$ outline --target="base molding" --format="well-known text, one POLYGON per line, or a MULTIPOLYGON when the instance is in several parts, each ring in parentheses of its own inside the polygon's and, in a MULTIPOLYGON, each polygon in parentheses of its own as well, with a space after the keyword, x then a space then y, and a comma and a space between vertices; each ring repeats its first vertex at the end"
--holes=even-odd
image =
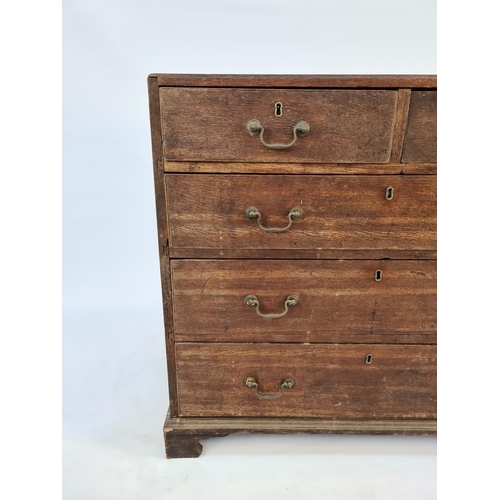
POLYGON ((200 456, 203 448, 199 441, 210 438, 227 436, 229 434, 354 434, 379 435, 437 435, 437 420, 402 419, 398 420, 361 420, 282 418, 192 418, 188 417, 174 418, 167 415, 164 426, 164 434, 166 453, 166 458, 195 458, 200 456))

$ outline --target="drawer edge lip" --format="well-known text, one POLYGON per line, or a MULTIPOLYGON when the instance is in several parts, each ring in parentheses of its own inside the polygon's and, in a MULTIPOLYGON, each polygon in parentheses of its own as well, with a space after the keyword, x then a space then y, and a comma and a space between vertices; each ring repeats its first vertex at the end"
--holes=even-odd
MULTIPOLYGON (((287 333, 270 335, 266 340, 251 338, 252 333, 233 340, 226 338, 224 334, 195 334, 191 335, 184 332, 174 332, 174 342, 176 346, 180 344, 195 344, 199 345, 212 344, 231 344, 235 345, 239 344, 280 345, 296 345, 313 346, 332 345, 367 346, 376 347, 383 346, 406 347, 414 347, 437 346, 437 333, 421 334, 415 334, 415 336, 424 337, 419 341, 413 338, 394 341, 395 335, 391 336, 386 333, 379 336, 386 335, 391 338, 378 340, 372 339, 367 339, 368 335, 360 335, 363 339, 357 341, 347 336, 343 339, 341 335, 331 335, 332 341, 308 339, 293 340, 289 339, 283 340, 287 333), (269 337, 274 337, 278 340, 270 340, 269 337)), ((322 338, 318 334, 312 337, 322 338)))
POLYGON ((243 434, 345 434, 405 435, 437 435, 437 419, 389 419, 379 420, 362 419, 286 418, 273 417, 264 418, 258 417, 254 418, 244 417, 221 418, 203 417, 171 417, 168 412, 164 425, 164 434, 174 433, 183 434, 189 434, 226 435, 230 433, 243 434))
POLYGON ((399 162, 377 163, 349 163, 285 162, 257 162, 233 161, 229 160, 223 161, 175 160, 163 159, 163 171, 165 175, 178 174, 201 175, 205 174, 238 175, 312 175, 335 176, 395 176, 400 175, 437 176, 437 162, 415 162, 403 163, 399 162))
POLYGON ((291 75, 223 74, 173 74, 153 73, 148 77, 156 78, 160 87, 174 86, 179 87, 239 87, 250 88, 254 87, 279 88, 330 89, 328 88, 341 89, 357 88, 362 89, 396 89, 400 88, 423 89, 437 89, 437 75, 431 75, 333 75, 305 75, 301 74, 291 75))
POLYGON ((170 260, 262 260, 330 260, 371 260, 375 261, 386 260, 409 260, 413 261, 426 260, 437 260, 437 250, 431 250, 349 250, 327 249, 318 250, 314 249, 234 249, 200 248, 187 248, 172 246, 170 250, 170 260))
POLYGON ((199 341, 176 341, 175 346, 184 345, 196 345, 207 346, 215 344, 222 346, 226 346, 238 344, 243 345, 247 345, 249 344, 261 346, 267 346, 279 344, 293 346, 295 347, 301 345, 306 347, 315 346, 340 346, 342 347, 349 346, 358 348, 364 346, 368 348, 371 347, 412 347, 416 348, 429 347, 433 347, 437 348, 437 342, 431 342, 426 344, 414 343, 408 343, 404 344, 391 342, 380 343, 368 342, 358 342, 360 343, 346 342, 276 342, 265 341, 257 342, 251 342, 243 341, 239 342, 225 341, 213 342, 207 341, 203 342, 199 341))

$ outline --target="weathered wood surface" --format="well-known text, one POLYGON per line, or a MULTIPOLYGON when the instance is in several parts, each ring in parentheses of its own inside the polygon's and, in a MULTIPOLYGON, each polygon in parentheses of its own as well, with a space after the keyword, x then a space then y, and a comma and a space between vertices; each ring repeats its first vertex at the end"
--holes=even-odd
POLYGON ((375 419, 386 418, 395 419, 436 418, 436 346, 426 345, 415 346, 373 345, 368 344, 352 345, 321 344, 317 345, 291 344, 210 344, 176 343, 179 397, 179 417, 201 416, 281 417, 352 418, 375 419), (269 400, 258 398, 253 389, 246 388, 243 382, 246 377, 253 377, 259 384, 259 393, 265 395, 279 395, 279 384, 286 378, 294 378, 295 387, 284 390, 283 396, 278 399, 269 400), (373 355, 373 363, 365 364, 365 356, 369 353, 373 355))
POLYGON ((287 163, 295 162, 310 163, 326 162, 341 163, 388 163, 390 155, 398 92, 387 90, 303 90, 179 88, 168 87, 160 89, 160 101, 162 125, 164 159, 171 160, 225 161, 287 163), (296 144, 288 149, 278 150, 269 149, 261 144, 258 137, 249 135, 246 129, 247 121, 257 118, 265 129, 264 140, 268 143, 289 144, 293 137, 293 126, 302 119, 310 124, 310 133, 305 137, 299 137, 296 144), (278 100, 283 106, 283 116, 275 117, 275 104, 278 100))
POLYGON ((436 76, 359 75, 157 75, 148 77, 155 189, 171 409, 164 428, 167 457, 198 457, 202 450, 200 440, 235 433, 436 434, 436 330, 435 264, 436 252, 436 76), (300 119, 309 121, 312 132, 288 150, 269 151, 245 131, 246 122, 254 117, 264 125, 266 142, 290 143, 293 125, 300 119), (264 233, 243 215, 248 205, 261 210, 263 226, 282 227, 292 206, 301 206, 306 216, 283 234, 264 233), (281 313, 286 295, 299 294, 300 303, 281 319, 264 319, 242 303, 246 294, 258 295, 263 313, 281 313), (297 384, 277 400, 262 400, 242 384, 246 375, 255 377, 263 394, 278 394, 281 380, 292 375, 297 384), (279 99, 284 105, 284 117, 274 117, 274 104, 279 99), (385 201, 385 188, 395 187, 394 200, 385 201), (374 269, 383 270, 382 282, 374 282, 374 269), (367 353, 375 356, 371 365, 364 362, 367 353))
POLYGON ((175 358, 174 335, 173 299, 171 276, 171 261, 167 247, 160 259, 161 267, 161 276, 164 317, 165 334, 166 344, 166 355, 169 390, 170 409, 172 416, 177 416, 177 386, 176 379, 177 375, 175 358))
POLYGON ((175 362, 175 353, 173 341, 173 320, 170 275, 170 260, 168 250, 168 234, 166 221, 167 211, 164 179, 161 157, 162 153, 161 146, 160 114, 157 78, 151 76, 148 80, 148 89, 153 161, 153 170, 157 219, 158 243, 162 292, 162 300, 165 330, 166 351, 169 386, 170 409, 173 417, 176 415, 177 401, 176 367, 175 362))
POLYGON ((153 171, 155 190, 155 198, 157 213, 157 224, 159 253, 161 255, 168 239, 166 221, 166 204, 164 182, 164 178, 162 170, 162 145, 160 117, 159 91, 156 77, 148 77, 148 84, 149 110, 150 121, 152 150, 153 167, 153 171))
POLYGON ((207 439, 211 437, 222 437, 231 433, 240 434, 264 434, 268 433, 279 434, 368 434, 391 435, 436 435, 437 425, 436 419, 389 419, 379 420, 365 419, 353 420, 349 419, 289 418, 201 418, 191 417, 175 418, 167 417, 164 426, 164 430, 167 434, 196 435, 203 439, 207 439))
POLYGON ((201 455, 203 448, 200 442, 201 439, 207 439, 211 437, 222 437, 228 434, 221 432, 213 434, 212 433, 196 434, 192 432, 186 433, 175 431, 167 427, 164 427, 164 437, 166 457, 167 459, 176 458, 197 458, 201 455))
POLYGON ((199 441, 202 436, 192 434, 188 435, 176 433, 177 434, 169 433, 164 433, 166 458, 195 458, 199 457, 203 449, 203 448, 199 441))
POLYGON ((384 259, 405 260, 409 259, 426 260, 435 260, 437 257, 437 250, 388 250, 384 249, 372 250, 357 250, 323 249, 319 250, 311 249, 300 249, 300 251, 292 249, 254 249, 250 248, 244 249, 191 248, 187 249, 183 248, 179 249, 175 248, 170 248, 170 258, 203 259, 277 259, 283 260, 312 259, 338 259, 351 260, 384 259))
POLYGON ((301 250, 436 250, 436 176, 319 176, 209 175, 169 174, 165 176, 169 206, 168 221, 171 247, 175 250, 176 257, 183 257, 182 249, 293 249, 299 257, 301 250), (293 223, 290 229, 281 233, 267 233, 258 228, 256 222, 245 217, 245 208, 255 206, 262 215, 262 226, 267 227, 286 227, 288 212, 296 206, 305 211, 303 219, 293 223), (385 199, 387 186, 395 189, 392 201, 385 199))
POLYGON ((172 161, 166 160, 164 164, 164 172, 191 173, 236 173, 285 174, 319 174, 326 175, 330 174, 351 175, 373 175, 377 174, 388 175, 404 174, 409 175, 434 175, 438 172, 436 163, 398 163, 374 164, 364 163, 360 164, 318 163, 246 163, 222 162, 172 161))
POLYGON ((157 77, 160 86, 191 87, 251 87, 282 88, 385 88, 389 89, 408 88, 437 88, 437 79, 435 75, 228 75, 184 74, 154 74, 150 76, 157 77))
POLYGON ((348 419, 268 418, 195 418, 185 417, 181 418, 167 417, 163 430, 165 442, 166 458, 198 458, 203 450, 203 446, 200 441, 217 437, 223 437, 229 434, 365 434, 403 436, 419 435, 424 436, 431 436, 436 434, 437 427, 436 420, 413 420, 409 419, 401 420, 352 420, 348 419))
POLYGON ((407 123, 408 119, 411 90, 409 89, 400 89, 398 92, 398 97, 392 145, 390 162, 399 163, 401 160, 407 123))
POLYGON ((175 341, 287 342, 418 343, 430 343, 435 341, 436 327, 436 261, 281 261, 225 260, 213 261, 191 260, 172 260, 175 341), (283 312, 285 299, 290 295, 298 295, 300 302, 281 318, 269 319, 258 316, 256 309, 243 304, 246 295, 256 295, 260 302, 260 311, 264 314, 283 312), (382 281, 375 282, 375 270, 382 270, 382 281))
POLYGON ((382 420, 323 419, 291 418, 189 418, 175 418, 167 416, 164 426, 165 449, 167 458, 198 458, 204 448, 199 441, 217 437, 222 437, 232 434, 339 434, 400 435, 435 435, 437 427, 436 420, 414 420, 410 419, 398 420, 394 419, 382 420))
POLYGON ((403 162, 407 163, 424 162, 437 162, 437 91, 412 91, 409 113, 408 125, 404 147, 403 162))

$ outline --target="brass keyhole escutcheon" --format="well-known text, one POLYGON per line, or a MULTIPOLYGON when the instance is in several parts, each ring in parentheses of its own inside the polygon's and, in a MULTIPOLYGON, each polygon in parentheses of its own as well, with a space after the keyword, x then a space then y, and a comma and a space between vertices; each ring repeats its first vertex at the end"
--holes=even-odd
POLYGON ((394 188, 390 186, 386 188, 385 199, 389 201, 393 199, 394 195, 394 188))
POLYGON ((283 107, 282 103, 278 101, 278 102, 275 103, 275 116, 280 117, 283 115, 283 107))
POLYGON ((365 363, 367 364, 371 364, 373 360, 373 355, 371 354, 367 354, 365 357, 365 363))
POLYGON ((379 269, 375 271, 375 275, 374 278, 376 282, 380 282, 382 279, 382 270, 379 269))

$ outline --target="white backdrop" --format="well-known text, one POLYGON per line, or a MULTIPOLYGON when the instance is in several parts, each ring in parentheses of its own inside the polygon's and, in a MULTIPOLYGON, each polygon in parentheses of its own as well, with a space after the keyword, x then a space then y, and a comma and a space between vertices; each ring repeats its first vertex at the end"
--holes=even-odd
POLYGON ((215 1, 211 0, 65 0, 63 7, 64 110, 63 193, 64 260, 63 409, 64 498, 70 500, 130 499, 284 499, 433 499, 436 495, 435 438, 416 437, 266 436, 236 436, 206 441, 201 458, 165 461, 161 427, 168 406, 146 81, 148 73, 375 74, 436 74, 436 0, 346 0, 342 1, 254 0, 215 1))

